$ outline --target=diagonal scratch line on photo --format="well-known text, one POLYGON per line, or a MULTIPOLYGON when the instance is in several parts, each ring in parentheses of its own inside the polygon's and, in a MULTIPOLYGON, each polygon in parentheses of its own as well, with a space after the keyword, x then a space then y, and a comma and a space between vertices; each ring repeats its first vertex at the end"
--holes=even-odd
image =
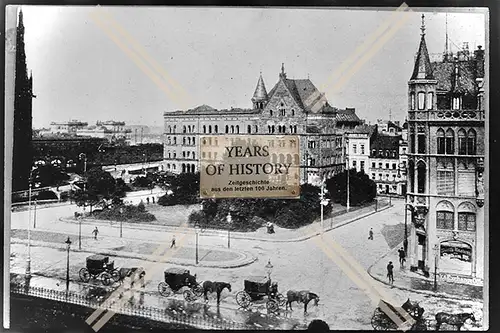
MULTIPOLYGON (((120 298, 121 293, 125 290, 124 284, 117 289, 102 303, 100 307, 93 312, 86 320, 87 324, 92 325, 93 322, 105 311, 107 307, 113 304, 116 300, 120 298)), ((155 272, 157 272, 162 264, 153 262, 144 267, 144 271, 147 272, 147 278, 144 279, 147 281, 151 281, 151 276, 153 276, 155 272)), ((169 249, 168 241, 169 240, 165 239, 165 244, 160 245, 154 252, 153 254, 149 256, 152 261, 159 258, 156 258, 169 249)), ((96 332, 99 329, 114 315, 114 311, 108 311, 93 327, 96 332)), ((183 242, 187 235, 185 233, 177 242, 179 246, 174 250, 167 253, 163 255, 162 259, 168 259, 178 251, 182 248, 183 242)), ((185 222, 181 227, 186 226, 185 222)))
POLYGON ((321 90, 325 91, 328 86, 334 79, 336 77, 341 74, 344 70, 348 69, 352 62, 366 50, 369 46, 373 44, 379 36, 383 34, 392 23, 394 23, 399 16, 401 11, 405 11, 408 7, 407 3, 403 3, 402 5, 392 12, 391 17, 387 20, 366 39, 365 39, 363 43, 357 47, 355 51, 344 61, 340 67, 338 67, 334 73, 332 73, 325 83, 321 86, 321 90))
POLYGON ((138 66, 159 88, 166 93, 169 98, 178 104, 181 108, 186 108, 186 104, 178 98, 176 94, 172 92, 170 88, 161 78, 157 73, 150 68, 148 66, 141 58, 141 57, 132 50, 110 29, 102 19, 98 17, 94 14, 90 15, 90 16, 94 23, 99 26, 116 45, 138 66))
POLYGON ((180 98, 181 101, 183 101, 184 109, 186 109, 185 105, 186 106, 189 99, 188 94, 179 83, 174 80, 167 72, 154 58, 149 55, 142 44, 141 44, 128 32, 107 12, 101 6, 97 6, 93 15, 97 16, 101 16, 101 18, 110 24, 121 36, 125 38, 135 51, 151 66, 156 70, 158 74, 162 76, 173 88, 175 95, 180 98))
POLYGON ((336 242, 332 239, 328 239, 328 243, 325 242, 322 237, 317 237, 313 240, 319 248, 333 261, 337 264, 350 279, 363 291, 371 298, 373 303, 381 307, 381 309, 400 329, 405 330, 414 323, 414 319, 405 311, 399 307, 395 307, 396 311, 405 319, 404 323, 397 314, 383 303, 379 303, 381 299, 388 301, 391 304, 395 304, 394 300, 378 286, 352 256, 336 242))

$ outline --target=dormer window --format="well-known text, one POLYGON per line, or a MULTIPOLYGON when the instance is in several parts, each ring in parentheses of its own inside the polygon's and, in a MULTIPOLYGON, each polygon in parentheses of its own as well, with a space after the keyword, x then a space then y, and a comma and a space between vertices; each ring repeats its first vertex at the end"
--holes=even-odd
POLYGON ((280 109, 280 114, 281 116, 285 116, 286 114, 285 109, 280 109))

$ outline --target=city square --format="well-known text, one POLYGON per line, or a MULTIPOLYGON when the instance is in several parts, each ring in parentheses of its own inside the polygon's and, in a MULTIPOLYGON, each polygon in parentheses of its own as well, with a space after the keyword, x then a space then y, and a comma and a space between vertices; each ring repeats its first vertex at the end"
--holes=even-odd
MULTIPOLYGON (((262 15, 263 26, 248 34, 254 42, 273 43, 271 36, 262 36, 279 9, 209 9, 163 8, 173 18, 197 18, 183 22, 185 30, 174 34, 185 38, 179 49, 160 65, 147 53, 165 55, 172 39, 145 29, 143 39, 159 36, 163 41, 155 48, 145 41, 146 50, 117 21, 131 15, 130 9, 73 9, 74 24, 87 33, 99 35, 99 44, 106 48, 102 56, 115 55, 116 77, 127 81, 126 88, 102 82, 89 88, 89 95, 66 91, 76 101, 66 114, 68 99, 56 100, 45 78, 37 57, 43 58, 34 38, 37 10, 53 15, 47 7, 10 7, 11 49, 10 54, 12 99, 6 101, 14 115, 12 190, 10 206, 10 267, 11 325, 17 328, 52 327, 110 332, 114 329, 267 329, 303 330, 322 325, 332 330, 486 330, 489 323, 484 294, 487 269, 487 194, 485 190, 485 138, 487 37, 484 32, 486 11, 452 14, 411 12, 405 4, 393 12, 364 11, 344 13, 378 24, 399 18, 409 20, 396 43, 380 39, 368 50, 349 55, 342 65, 351 71, 332 82, 319 68, 332 65, 318 49, 335 47, 323 33, 314 40, 291 25, 299 41, 318 60, 313 64, 299 57, 301 47, 288 51, 272 48, 284 61, 256 59, 246 67, 237 65, 256 56, 254 48, 232 39, 237 30, 262 15), (394 70, 394 61, 372 59, 377 65, 367 68, 367 83, 358 71, 367 59, 348 64, 362 53, 369 57, 386 43, 389 48, 405 45, 404 55, 393 53, 403 65, 394 70), (389 93, 389 85, 377 85, 378 92, 370 92, 371 78, 382 68, 393 75, 401 91, 389 93), (201 22, 220 16, 212 37, 213 59, 202 46, 208 36, 201 22), (229 61, 220 73, 191 68, 189 62, 201 60, 189 50, 195 50, 209 62, 199 66, 221 69, 219 62, 229 61), (222 53, 235 42, 243 54, 222 53), (24 312, 31 307, 39 308, 23 325, 24 312), (461 47, 453 39, 467 30, 461 47), (235 32, 228 32, 222 22, 235 24, 235 32), (140 82, 154 84, 148 88, 129 87, 140 82), (149 112, 138 112, 140 99, 149 112), (432 53, 443 43, 445 52, 432 53), (174 54, 181 65, 173 68, 174 54), (226 72, 234 65, 234 75, 226 72)), ((95 76, 104 70, 92 56, 81 60, 95 76)), ((134 17, 145 26, 160 19, 152 12, 134 17)), ((306 17, 329 17, 325 11, 301 9, 306 17)), ((84 84, 83 73, 76 73, 74 84, 84 84)), ((282 9, 291 18, 302 12, 282 9)), ((345 30, 362 39, 366 34, 345 30)), ((109 74, 100 80, 113 80, 109 74)))

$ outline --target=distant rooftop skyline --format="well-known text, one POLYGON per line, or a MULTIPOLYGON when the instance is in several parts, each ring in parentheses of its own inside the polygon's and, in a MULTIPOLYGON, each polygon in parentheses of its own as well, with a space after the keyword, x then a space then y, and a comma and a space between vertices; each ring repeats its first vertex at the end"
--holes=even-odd
MULTIPOLYGON (((261 72, 266 88, 271 89, 277 81, 282 62, 289 78, 304 79, 309 78, 325 94, 331 106, 343 109, 347 107, 355 108, 359 117, 374 124, 379 119, 389 119, 389 109, 393 120, 404 120, 407 110, 407 82, 412 73, 414 58, 420 39, 421 12, 407 13, 409 19, 377 53, 336 92, 321 89, 328 79, 372 33, 392 15, 392 10, 379 11, 305 8, 287 9, 192 7, 100 7, 112 20, 105 23, 115 22, 135 40, 186 93, 187 108, 193 108, 205 104, 217 109, 252 108, 251 99, 261 72)), ((28 68, 33 71, 34 94, 38 96, 33 101, 33 124, 35 128, 46 127, 52 122, 68 121, 74 119, 91 123, 110 119, 124 121, 128 124, 160 126, 163 121, 163 112, 184 109, 175 99, 168 95, 91 19, 92 7, 22 6, 26 31, 26 51, 28 68)), ((467 41, 472 52, 479 44, 489 52, 485 39, 485 14, 468 12, 464 13, 448 13, 449 48, 454 51, 467 41)), ((445 13, 425 12, 427 50, 432 54, 443 53, 445 44, 445 13)))

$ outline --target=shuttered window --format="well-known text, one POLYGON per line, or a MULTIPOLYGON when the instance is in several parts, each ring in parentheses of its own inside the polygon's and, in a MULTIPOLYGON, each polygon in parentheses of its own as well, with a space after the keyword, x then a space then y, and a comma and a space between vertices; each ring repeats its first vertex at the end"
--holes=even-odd
POLYGON ((475 174, 474 170, 459 170, 458 175, 458 195, 463 196, 475 196, 475 174))
POLYGON ((437 194, 444 195, 453 195, 454 193, 455 184, 454 179, 455 181, 454 172, 451 170, 438 170, 437 173, 437 194))
POLYGON ((438 229, 453 229, 453 214, 452 212, 442 211, 437 211, 437 218, 436 225, 438 229))

